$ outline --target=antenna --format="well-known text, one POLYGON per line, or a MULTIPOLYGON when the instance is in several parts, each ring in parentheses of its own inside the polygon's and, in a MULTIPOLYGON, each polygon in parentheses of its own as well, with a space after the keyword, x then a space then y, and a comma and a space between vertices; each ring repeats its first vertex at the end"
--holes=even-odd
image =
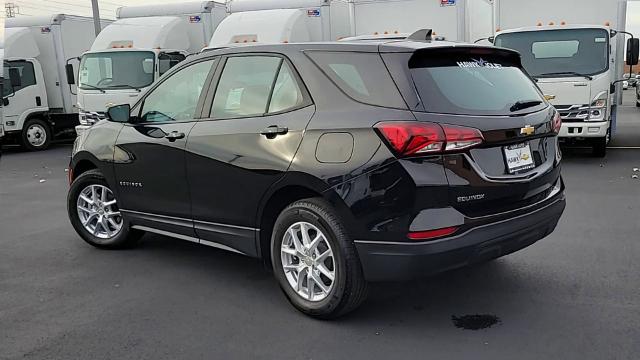
POLYGON ((408 36, 407 38, 408 40, 425 41, 431 41, 432 39, 432 29, 421 29, 408 36))

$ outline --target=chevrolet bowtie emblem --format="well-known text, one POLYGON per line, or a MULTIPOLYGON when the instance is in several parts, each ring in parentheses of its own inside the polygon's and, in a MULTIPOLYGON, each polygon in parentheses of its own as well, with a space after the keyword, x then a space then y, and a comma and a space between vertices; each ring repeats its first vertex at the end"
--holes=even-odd
POLYGON ((526 126, 520 129, 520 134, 523 135, 530 135, 534 134, 535 130, 535 128, 529 125, 526 125, 526 126))

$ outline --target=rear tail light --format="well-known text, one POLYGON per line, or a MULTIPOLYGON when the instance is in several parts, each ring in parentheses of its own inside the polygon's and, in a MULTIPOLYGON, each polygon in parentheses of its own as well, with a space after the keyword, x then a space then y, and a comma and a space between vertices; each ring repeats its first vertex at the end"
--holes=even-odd
POLYGON ((456 227, 449 227, 445 228, 424 231, 410 232, 407 237, 412 240, 428 240, 441 237, 450 235, 456 232, 459 229, 456 227))
POLYGON ((477 129, 459 126, 426 122, 382 122, 375 125, 379 133, 397 155, 402 156, 407 156, 425 154, 437 154, 450 151, 457 151, 471 148, 482 143, 483 139, 482 133, 477 129))
POLYGON ((562 121, 560 113, 556 111, 554 117, 552 121, 552 125, 553 131, 557 134, 559 133, 562 125, 562 121))

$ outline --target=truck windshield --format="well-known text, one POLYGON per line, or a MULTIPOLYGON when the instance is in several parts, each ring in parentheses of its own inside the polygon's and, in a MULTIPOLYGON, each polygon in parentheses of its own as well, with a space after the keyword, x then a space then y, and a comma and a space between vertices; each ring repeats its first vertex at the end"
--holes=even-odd
POLYGON ((547 106, 533 82, 512 59, 488 53, 475 55, 464 51, 453 51, 447 52, 443 51, 425 56, 418 53, 411 58, 409 66, 413 80, 427 112, 466 115, 511 115, 523 112, 539 111, 543 107, 547 106))
POLYGON ((608 70, 609 33, 603 29, 559 29, 553 30, 527 31, 501 34, 497 36, 494 43, 496 46, 508 48, 518 51, 522 57, 522 64, 530 75, 536 77, 556 77, 561 76, 578 77, 586 75, 595 75, 608 70))
POLYGON ((144 51, 115 51, 111 52, 90 53, 83 56, 80 66, 79 75, 79 87, 83 89, 121 89, 134 88, 138 89, 151 85, 154 79, 155 57, 154 52, 144 51))

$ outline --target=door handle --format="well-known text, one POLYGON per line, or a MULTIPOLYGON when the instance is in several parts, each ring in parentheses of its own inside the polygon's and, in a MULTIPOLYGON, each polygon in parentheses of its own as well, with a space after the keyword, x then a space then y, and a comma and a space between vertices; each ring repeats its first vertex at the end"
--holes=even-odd
POLYGON ((265 136, 269 139, 272 139, 279 135, 284 135, 288 133, 288 128, 286 127, 282 127, 275 125, 271 125, 263 130, 260 134, 265 136))
POLYGON ((171 142, 175 142, 176 140, 185 138, 185 134, 181 132, 175 131, 173 131, 168 134, 164 137, 167 139, 171 142))

